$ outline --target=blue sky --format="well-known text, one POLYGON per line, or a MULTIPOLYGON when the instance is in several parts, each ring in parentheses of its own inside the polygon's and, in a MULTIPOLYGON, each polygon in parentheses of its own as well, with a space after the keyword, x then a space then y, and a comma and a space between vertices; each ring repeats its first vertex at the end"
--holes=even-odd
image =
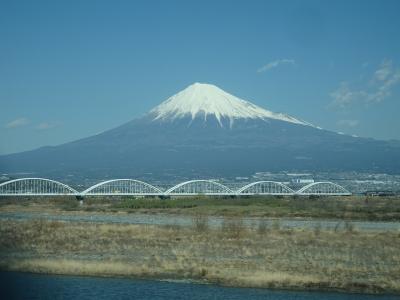
POLYGON ((29 150, 46 145, 55 145, 91 135, 115 127, 143 114, 162 101, 194 82, 212 83, 233 94, 270 110, 290 114, 326 129, 380 139, 400 139, 400 18, 400 1, 0 1, 0 154, 29 150))

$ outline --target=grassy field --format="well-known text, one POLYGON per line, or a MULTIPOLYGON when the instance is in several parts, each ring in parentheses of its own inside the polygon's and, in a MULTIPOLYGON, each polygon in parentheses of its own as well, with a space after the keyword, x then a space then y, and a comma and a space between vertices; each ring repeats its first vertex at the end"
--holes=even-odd
POLYGON ((201 196, 190 197, 169 199, 149 198, 110 197, 106 198, 96 197, 89 197, 84 200, 82 206, 74 197, 36 198, 15 198, 0 199, 0 211, 28 211, 32 210, 43 211, 70 211, 101 212, 156 213, 160 212, 164 213, 194 215, 235 216, 252 217, 293 218, 340 219, 378 221, 400 221, 400 197, 369 197, 363 196, 333 197, 275 197, 221 198, 201 196))
POLYGON ((210 228, 206 215, 193 216, 193 225, 184 227, 174 226, 100 224, 38 220, 34 221, 18 221, 0 220, 0 269, 44 273, 109 276, 124 276, 191 279, 232 286, 353 291, 358 292, 374 292, 400 293, 400 232, 358 232, 351 226, 347 226, 343 229, 324 230, 319 227, 311 230, 299 229, 281 229, 278 222, 271 225, 260 223, 257 227, 249 228, 245 227, 241 218, 226 218, 219 228, 210 228))

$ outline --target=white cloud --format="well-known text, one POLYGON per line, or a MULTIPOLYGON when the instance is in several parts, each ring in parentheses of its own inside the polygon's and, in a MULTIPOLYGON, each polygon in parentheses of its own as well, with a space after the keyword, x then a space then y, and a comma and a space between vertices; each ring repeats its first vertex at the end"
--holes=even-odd
POLYGON ((400 70, 399 70, 394 73, 390 75, 390 77, 379 86, 377 91, 373 93, 369 94, 368 93, 367 101, 371 103, 377 103, 381 102, 386 98, 390 96, 391 94, 392 87, 393 87, 399 83, 400 83, 400 70))
POLYGON ((339 120, 337 123, 337 125, 345 127, 355 127, 359 125, 359 121, 357 120, 339 120))
POLYGON ((334 91, 330 93, 330 95, 333 100, 331 103, 331 106, 342 108, 344 108, 360 100, 364 95, 365 97, 365 92, 361 91, 353 90, 350 89, 347 82, 342 82, 339 87, 334 91))
POLYGON ((11 121, 4 126, 7 128, 15 128, 24 126, 28 124, 29 124, 29 120, 27 118, 21 117, 22 118, 18 118, 12 121, 11 121))
POLYGON ((53 128, 58 126, 59 124, 57 123, 53 123, 43 122, 41 123, 36 126, 36 129, 41 130, 45 130, 53 128))
POLYGON ((295 60, 293 59, 279 59, 274 61, 273 61, 263 66, 256 71, 259 73, 264 72, 277 67, 282 64, 289 64, 293 65, 295 64, 295 60))
POLYGON ((391 70, 393 69, 392 65, 392 61, 390 60, 385 59, 381 64, 379 68, 375 71, 374 78, 375 80, 382 81, 386 80, 390 75, 393 71, 391 70))
POLYGON ((379 103, 383 101, 388 97, 391 96, 393 87, 400 83, 400 69, 394 70, 393 64, 391 60, 384 60, 376 71, 375 71, 369 84, 365 82, 360 83, 364 87, 361 89, 350 88, 348 83, 341 83, 337 89, 329 94, 332 99, 331 106, 341 108, 345 108, 357 104, 368 104, 379 103))

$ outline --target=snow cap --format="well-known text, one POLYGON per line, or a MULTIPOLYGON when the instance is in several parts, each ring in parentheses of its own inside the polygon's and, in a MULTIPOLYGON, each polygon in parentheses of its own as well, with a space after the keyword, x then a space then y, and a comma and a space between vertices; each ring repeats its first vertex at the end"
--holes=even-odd
POLYGON ((151 110, 150 113, 155 115, 154 120, 173 120, 189 116, 193 119, 197 116, 203 116, 206 120, 208 115, 214 116, 222 126, 221 119, 225 118, 229 119, 231 124, 236 119, 244 118, 253 119, 274 119, 304 125, 312 125, 308 123, 285 114, 275 113, 262 108, 228 93, 214 85, 202 83, 195 83, 169 98, 151 110))

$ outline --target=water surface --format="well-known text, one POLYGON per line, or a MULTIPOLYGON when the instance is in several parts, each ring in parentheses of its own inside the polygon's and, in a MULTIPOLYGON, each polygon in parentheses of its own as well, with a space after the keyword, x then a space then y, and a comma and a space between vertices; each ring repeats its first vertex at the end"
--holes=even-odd
POLYGON ((43 275, 9 272, 0 272, 0 290, 2 299, 145 299, 234 299, 301 300, 319 300, 323 299, 332 300, 391 300, 400 298, 393 295, 375 295, 317 292, 282 291, 262 289, 220 287, 222 286, 181 282, 175 282, 121 278, 107 278, 43 275))
MULTIPOLYGON (((192 226, 193 217, 186 215, 160 214, 145 214, 141 213, 125 214, 86 213, 88 214, 76 213, 61 213, 21 212, 0 212, 0 219, 21 220, 43 219, 52 220, 57 220, 71 222, 113 223, 122 224, 138 224, 161 225, 169 225, 192 226)), ((279 219, 279 225, 283 228, 311 228, 319 227, 325 229, 344 228, 345 222, 338 220, 318 220, 296 219, 279 219)), ((357 221, 350 222, 359 230, 371 230, 375 231, 386 230, 400 230, 400 222, 357 221)), ((271 219, 264 219, 257 217, 242 218, 244 226, 258 226, 259 222, 262 220, 271 226, 277 220, 271 219)), ((208 217, 210 227, 220 227, 224 220, 224 217, 213 216, 208 217)))

